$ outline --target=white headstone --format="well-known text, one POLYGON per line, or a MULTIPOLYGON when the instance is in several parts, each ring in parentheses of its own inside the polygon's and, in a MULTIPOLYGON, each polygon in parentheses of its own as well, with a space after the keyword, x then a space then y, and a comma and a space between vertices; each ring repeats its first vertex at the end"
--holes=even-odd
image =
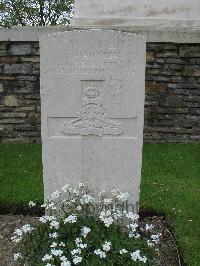
POLYGON ((130 193, 130 202, 134 204, 138 203, 141 169, 143 133, 144 102, 145 66, 145 38, 134 34, 116 31, 89 30, 81 31, 71 31, 43 36, 40 40, 41 58, 41 90, 42 112, 42 135, 43 157, 44 183, 45 197, 49 196, 55 190, 60 188, 67 183, 77 186, 79 182, 85 182, 93 192, 104 190, 109 191, 115 187, 130 193))

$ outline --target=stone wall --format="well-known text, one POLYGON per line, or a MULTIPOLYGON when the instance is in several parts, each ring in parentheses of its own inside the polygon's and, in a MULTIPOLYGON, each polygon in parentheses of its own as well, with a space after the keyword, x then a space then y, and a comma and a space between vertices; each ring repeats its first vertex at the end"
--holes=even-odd
MULTIPOLYGON (((147 142, 191 142, 200 141, 200 44, 151 43, 147 43, 146 91, 144 140, 147 142)), ((39 77, 40 73, 39 66, 39 43, 36 41, 32 42, 0 42, 0 142, 6 143, 11 142, 40 142, 40 92, 39 77)))
POLYGON ((26 43, 14 42, 0 42, 0 142, 34 142, 40 140, 40 85, 39 80, 40 70, 39 43, 37 42, 26 43))

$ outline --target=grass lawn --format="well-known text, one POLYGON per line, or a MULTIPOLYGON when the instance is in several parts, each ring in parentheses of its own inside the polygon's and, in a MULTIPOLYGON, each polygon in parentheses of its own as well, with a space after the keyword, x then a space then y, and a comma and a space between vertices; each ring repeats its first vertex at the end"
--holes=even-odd
MULTIPOLYGON (((146 209, 149 208, 160 212, 164 212, 175 235, 180 250, 187 265, 196 266, 200 265, 200 229, 199 225, 200 211, 200 144, 144 144, 141 195, 140 206, 146 209)), ((0 207, 5 206, 9 206, 14 203, 25 204, 31 200, 36 200, 42 203, 43 195, 42 177, 41 154, 41 145, 37 144, 16 144, 8 145, 4 144, 0 146, 0 207)))

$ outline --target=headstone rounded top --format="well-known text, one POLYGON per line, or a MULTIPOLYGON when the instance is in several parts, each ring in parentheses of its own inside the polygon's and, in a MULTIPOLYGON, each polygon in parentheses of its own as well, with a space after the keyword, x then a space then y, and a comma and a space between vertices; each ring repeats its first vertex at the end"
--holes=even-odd
POLYGON ((137 34, 131 32, 118 30, 108 29, 81 29, 79 30, 75 29, 73 30, 69 30, 69 31, 46 34, 40 37, 40 41, 47 39, 54 38, 60 38, 68 36, 75 36, 77 32, 78 34, 79 32, 79 37, 81 34, 85 36, 88 35, 92 36, 90 35, 91 31, 94 35, 100 36, 99 35, 103 37, 104 36, 108 36, 108 37, 112 35, 114 36, 118 35, 121 36, 134 38, 136 41, 137 39, 142 41, 145 42, 146 40, 145 36, 137 34))

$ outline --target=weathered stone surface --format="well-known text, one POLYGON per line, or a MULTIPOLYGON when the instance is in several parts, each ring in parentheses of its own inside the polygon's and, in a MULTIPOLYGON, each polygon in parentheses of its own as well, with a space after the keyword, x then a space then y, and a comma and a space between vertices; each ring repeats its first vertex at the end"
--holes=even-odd
POLYGON ((8 75, 4 76, 1 75, 0 78, 0 80, 15 80, 17 78, 10 76, 6 76, 8 75))
POLYGON ((17 98, 13 95, 9 95, 11 96, 5 96, 4 103, 5 106, 18 106, 19 104, 17 98))
POLYGON ((2 118, 1 121, 2 124, 22 124, 26 121, 24 119, 20 118, 12 118, 14 119, 10 118, 2 118))
POLYGON ((179 58, 175 58, 171 57, 173 58, 166 58, 166 63, 174 64, 179 65, 185 64, 187 63, 183 60, 179 58))
POLYGON ((26 117, 26 113, 13 112, 9 112, 7 113, 2 113, 1 112, 0 117, 7 118, 25 118, 26 117))
POLYGON ((38 57, 20 57, 20 61, 22 62, 26 62, 39 63, 40 62, 40 58, 38 57))
POLYGON ((146 62, 148 63, 152 63, 154 60, 154 56, 153 52, 147 52, 146 55, 146 62))
POLYGON ((2 94, 4 91, 4 87, 2 83, 0 83, 0 93, 2 94))
POLYGON ((95 192, 102 190, 108 191, 116 187, 130 193, 130 203, 137 205, 139 194, 141 167, 143 132, 144 95, 145 53, 145 41, 143 37, 129 33, 113 31, 91 30, 87 31, 74 31, 45 36, 40 39, 41 55, 41 89, 42 111, 42 133, 43 153, 44 183, 45 197, 66 183, 70 183, 76 186, 78 182, 83 182, 89 185, 90 189, 95 192))
POLYGON ((35 126, 27 125, 18 125, 14 127, 16 128, 15 129, 18 131, 35 131, 35 126))
POLYGON ((40 50, 38 46, 38 48, 36 47, 37 48, 32 48, 32 54, 36 56, 40 55, 40 50))
POLYGON ((23 64, 5 64, 4 69, 4 74, 31 74, 32 70, 32 66, 29 64, 25 64, 25 63, 23 64))
POLYGON ((151 25, 155 27, 163 27, 165 26, 173 28, 177 26, 183 28, 187 26, 191 28, 195 27, 195 25, 199 28, 199 15, 200 9, 198 0, 189 0, 191 1, 183 0, 170 1, 162 0, 145 0, 141 1, 135 0, 110 0, 109 2, 106 0, 75 0, 75 14, 73 19, 72 24, 79 27, 85 25, 89 26, 98 25, 106 26, 113 25, 122 26, 120 25, 141 26, 147 26, 151 25))
POLYGON ((177 97, 176 95, 172 95, 172 96, 167 97, 166 101, 166 105, 170 107, 179 107, 177 108, 184 106, 183 98, 181 97, 177 97))
POLYGON ((157 84, 156 82, 146 81, 145 86, 145 91, 146 93, 159 92, 164 92, 166 90, 167 86, 164 84, 157 84))
POLYGON ((24 55, 30 55, 31 53, 31 48, 32 50, 31 44, 25 44, 22 43, 18 44, 11 44, 9 48, 9 54, 12 55, 17 55, 15 56, 24 55))
POLYGON ((179 53, 180 57, 200 57, 200 49, 199 45, 195 46, 181 46, 179 49, 179 53))
POLYGON ((12 64, 17 62, 18 61, 20 60, 16 57, 10 57, 6 56, 8 57, 5 56, 4 57, 0 57, 0 63, 5 63, 12 64))
POLYGON ((0 56, 6 56, 7 54, 6 50, 0 50, 0 56))
POLYGON ((183 76, 198 77, 200 77, 200 65, 199 67, 187 66, 186 66, 183 71, 183 76))
POLYGON ((17 111, 21 112, 25 111, 23 112, 31 111, 35 111, 36 107, 32 106, 34 107, 28 106, 24 106, 26 107, 21 106, 23 107, 18 107, 14 110, 17 112, 17 111))
POLYGON ((159 53, 155 56, 158 57, 162 57, 167 58, 171 57, 178 58, 178 54, 174 52, 161 52, 163 53, 159 53))
POLYGON ((0 42, 0 50, 6 50, 7 46, 5 42, 0 42))

